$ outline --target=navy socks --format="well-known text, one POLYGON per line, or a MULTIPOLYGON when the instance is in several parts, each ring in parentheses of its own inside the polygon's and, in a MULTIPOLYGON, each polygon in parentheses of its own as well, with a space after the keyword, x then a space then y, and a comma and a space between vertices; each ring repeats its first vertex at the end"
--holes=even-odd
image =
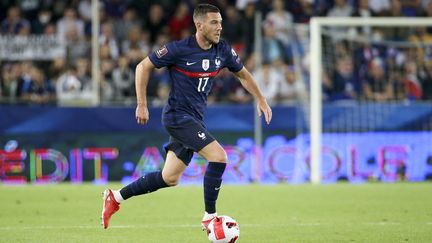
POLYGON ((124 200, 125 200, 133 196, 135 196, 148 193, 153 192, 161 188, 168 187, 168 186, 163 179, 161 171, 156 171, 158 172, 151 172, 131 183, 120 190, 120 193, 124 200))
MULTIPOLYGON (((210 214, 215 213, 216 211, 216 203, 220 189, 222 181, 222 176, 224 172, 226 167, 226 163, 213 162, 209 162, 205 173, 203 182, 204 186, 204 191, 205 211, 210 214)), ((140 178, 121 189, 120 193, 123 199, 126 200, 131 197, 144 194, 153 192, 161 188, 169 187, 168 186, 163 179, 161 171, 152 172, 140 178)))
POLYGON ((213 162, 209 162, 204 177, 204 191, 205 211, 210 214, 217 212, 216 211, 216 202, 220 189, 222 181, 222 176, 226 167, 226 163, 213 162))

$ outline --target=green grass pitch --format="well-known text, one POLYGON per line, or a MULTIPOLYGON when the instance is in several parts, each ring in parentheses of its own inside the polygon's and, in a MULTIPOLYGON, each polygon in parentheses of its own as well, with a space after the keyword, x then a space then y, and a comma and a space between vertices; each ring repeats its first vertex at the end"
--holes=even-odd
MULTIPOLYGON (((432 242, 432 183, 374 183, 355 185, 345 183, 315 186, 306 184, 300 185, 226 185, 222 188, 218 203, 219 214, 226 214, 236 219, 240 225, 240 242, 380 242, 432 242)), ((101 229, 99 218, 102 204, 101 193, 105 187, 86 184, 82 185, 60 184, 43 186, 38 185, 12 186, 0 185, 0 242, 169 242, 185 242, 189 243, 208 242, 205 234, 200 228, 200 221, 203 213, 202 190, 201 186, 182 186, 164 189, 152 194, 132 198, 121 205, 121 210, 113 216, 109 230, 101 229)), ((119 188, 121 184, 109 184, 113 188, 119 188)))

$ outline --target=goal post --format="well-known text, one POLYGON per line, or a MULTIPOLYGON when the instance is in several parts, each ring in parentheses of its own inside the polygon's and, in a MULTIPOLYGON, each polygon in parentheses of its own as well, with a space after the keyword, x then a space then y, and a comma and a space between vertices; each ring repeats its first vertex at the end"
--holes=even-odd
POLYGON ((322 31, 323 27, 411 27, 432 26, 432 18, 420 17, 416 18, 396 17, 372 17, 368 18, 356 17, 313 17, 310 22, 310 119, 310 152, 311 164, 310 181, 314 184, 321 184, 322 150, 322 133, 323 129, 322 102, 322 89, 321 84, 323 67, 322 56, 322 31))

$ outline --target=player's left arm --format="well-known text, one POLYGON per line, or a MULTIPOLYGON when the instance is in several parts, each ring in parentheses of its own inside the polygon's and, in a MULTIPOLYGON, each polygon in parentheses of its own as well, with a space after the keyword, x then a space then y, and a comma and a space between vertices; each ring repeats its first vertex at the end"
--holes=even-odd
POLYGON ((255 81, 249 71, 244 67, 239 71, 234 73, 235 75, 240 81, 242 85, 247 91, 253 95, 257 102, 257 110, 260 117, 263 112, 267 124, 269 124, 272 118, 272 111, 266 100, 259 89, 255 81))

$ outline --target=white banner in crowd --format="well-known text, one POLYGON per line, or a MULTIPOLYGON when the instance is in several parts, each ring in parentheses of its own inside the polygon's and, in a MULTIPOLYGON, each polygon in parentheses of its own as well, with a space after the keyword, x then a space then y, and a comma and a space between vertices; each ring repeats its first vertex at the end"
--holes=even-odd
POLYGON ((32 35, 27 37, 19 36, 0 36, 0 60, 49 60, 60 57, 64 57, 66 54, 66 48, 65 41, 57 36, 53 35, 32 35))

